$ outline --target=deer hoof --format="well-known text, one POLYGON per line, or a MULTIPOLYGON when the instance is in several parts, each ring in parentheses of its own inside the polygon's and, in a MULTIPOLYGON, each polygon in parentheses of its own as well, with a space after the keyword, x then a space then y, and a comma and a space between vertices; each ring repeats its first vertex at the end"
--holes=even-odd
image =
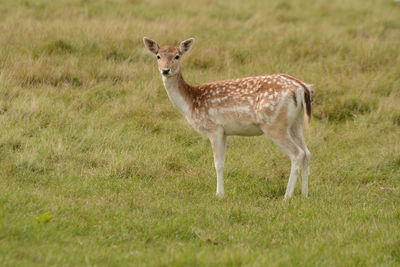
POLYGON ((222 199, 224 197, 224 193, 222 192, 217 192, 216 195, 217 198, 222 199))

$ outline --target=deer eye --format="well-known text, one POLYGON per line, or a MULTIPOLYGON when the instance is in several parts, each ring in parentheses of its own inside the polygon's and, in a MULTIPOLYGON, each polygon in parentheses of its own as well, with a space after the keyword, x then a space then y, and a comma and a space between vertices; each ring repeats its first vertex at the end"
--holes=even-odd
POLYGON ((157 59, 160 59, 161 58, 160 55, 157 55, 157 59))
POLYGON ((177 60, 181 57, 178 55, 176 55, 175 58, 177 60))

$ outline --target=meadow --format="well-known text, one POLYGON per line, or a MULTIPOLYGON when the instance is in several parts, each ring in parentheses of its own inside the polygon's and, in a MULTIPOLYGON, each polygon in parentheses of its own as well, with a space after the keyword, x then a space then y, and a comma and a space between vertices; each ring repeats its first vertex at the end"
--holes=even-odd
POLYGON ((400 266, 400 5, 390 0, 337 0, 217 1, 106 0, 2 0, 0 5, 0 261, 2 266, 390 266, 400 266), (266 137, 233 137, 229 139, 225 171, 225 198, 215 198, 216 180, 210 141, 196 133, 169 101, 156 66, 156 59, 145 48, 142 41, 144 35, 163 45, 174 44, 191 37, 197 38, 192 52, 182 60, 184 77, 191 84, 262 74, 284 72, 314 85, 315 91, 311 123, 305 128, 305 138, 312 155, 308 198, 301 197, 299 180, 293 198, 287 202, 282 201, 290 170, 290 159, 266 137))

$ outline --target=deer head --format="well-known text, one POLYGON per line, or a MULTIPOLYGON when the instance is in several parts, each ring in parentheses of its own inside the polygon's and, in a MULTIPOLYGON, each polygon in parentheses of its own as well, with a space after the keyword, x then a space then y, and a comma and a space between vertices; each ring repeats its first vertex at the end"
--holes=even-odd
POLYGON ((145 37, 143 39, 145 45, 147 49, 157 57, 158 64, 158 68, 161 74, 167 77, 174 76, 181 72, 180 65, 180 59, 182 56, 190 51, 194 43, 194 38, 191 38, 182 42, 179 47, 169 46, 164 46, 160 47, 155 41, 145 37))

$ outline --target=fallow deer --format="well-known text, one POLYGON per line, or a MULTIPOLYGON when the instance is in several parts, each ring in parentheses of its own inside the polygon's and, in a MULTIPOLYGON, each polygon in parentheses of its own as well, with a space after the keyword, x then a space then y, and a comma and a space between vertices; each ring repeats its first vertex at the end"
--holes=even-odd
POLYGON ((304 117, 309 121, 311 114, 311 106, 313 90, 312 85, 303 82, 287 74, 280 74, 264 75, 228 80, 217 81, 195 86, 187 84, 182 76, 180 62, 181 57, 191 50, 194 42, 193 38, 183 41, 178 47, 172 46, 160 46, 154 41, 144 36, 144 43, 147 49, 157 57, 158 65, 166 91, 170 100, 196 130, 209 138, 213 149, 217 180, 217 196, 224 196, 223 175, 227 137, 232 135, 253 136, 264 134, 268 136, 287 153, 291 160, 291 169, 284 199, 290 198, 293 194, 297 178, 302 166, 302 194, 307 197, 308 191, 308 182, 310 153, 307 148, 303 138, 302 128, 304 117))

